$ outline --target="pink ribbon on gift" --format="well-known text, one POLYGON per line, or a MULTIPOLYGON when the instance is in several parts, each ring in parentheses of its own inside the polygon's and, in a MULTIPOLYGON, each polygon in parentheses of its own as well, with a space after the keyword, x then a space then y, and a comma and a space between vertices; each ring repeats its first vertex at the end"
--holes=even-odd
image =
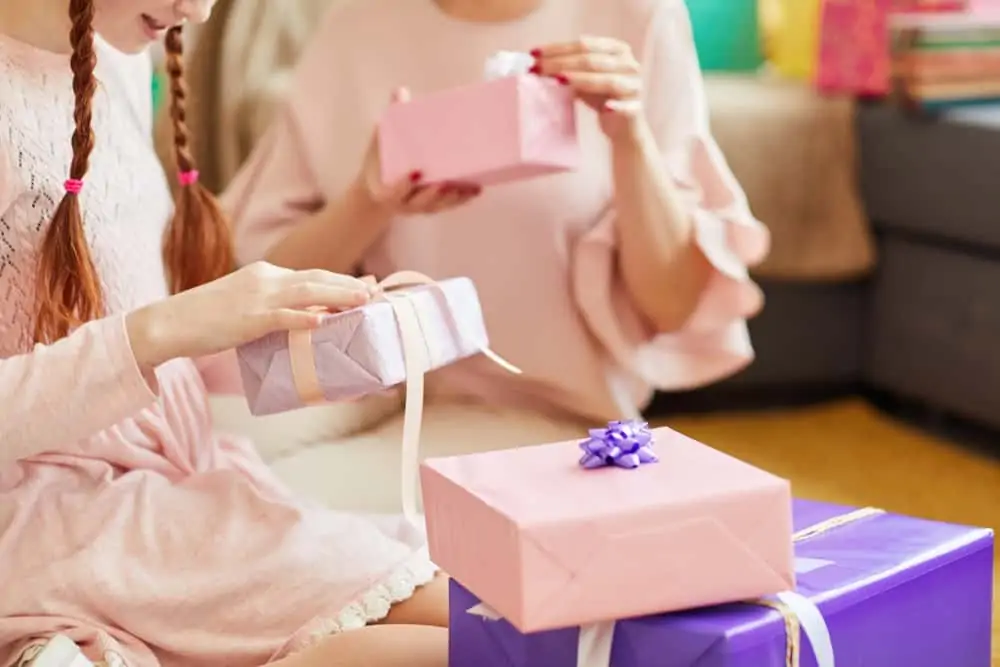
MULTIPOLYGON (((420 517, 417 507, 417 484, 419 465, 419 444, 424 402, 424 375, 431 367, 431 359, 416 307, 407 294, 392 291, 419 286, 440 287, 434 279, 415 271, 399 271, 378 282, 372 275, 361 278, 372 287, 372 302, 385 301, 391 305, 398 326, 403 353, 405 372, 405 396, 402 444, 401 494, 404 517, 412 524, 420 526, 420 517)), ((326 402, 316 369, 311 330, 288 331, 288 343, 292 376, 297 391, 304 404, 314 405, 326 402)), ((520 374, 521 370, 487 347, 482 347, 479 352, 510 373, 520 374)))

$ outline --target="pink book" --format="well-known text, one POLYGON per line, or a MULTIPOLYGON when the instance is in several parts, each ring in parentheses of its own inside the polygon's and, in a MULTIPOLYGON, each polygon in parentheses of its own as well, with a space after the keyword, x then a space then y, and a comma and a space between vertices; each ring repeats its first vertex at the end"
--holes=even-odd
POLYGON ((378 131, 383 180, 393 182, 419 170, 428 183, 451 181, 490 185, 575 169, 580 161, 576 124, 576 113, 573 92, 553 79, 527 74, 517 74, 415 97, 411 101, 390 106, 380 121, 378 131))
POLYGON ((848 93, 866 95, 884 95, 890 90, 891 70, 889 16, 893 8, 893 0, 825 0, 822 4, 816 84, 821 91, 829 93, 848 93))
POLYGON ((650 431, 640 422, 612 422, 607 429, 594 429, 588 439, 425 461, 420 471, 431 558, 467 589, 524 633, 749 599, 794 588, 790 482, 714 450, 666 427, 650 431))
POLYGON ((892 5, 893 11, 900 12, 927 12, 931 13, 940 12, 958 12, 966 10, 969 5, 969 0, 893 0, 892 5))

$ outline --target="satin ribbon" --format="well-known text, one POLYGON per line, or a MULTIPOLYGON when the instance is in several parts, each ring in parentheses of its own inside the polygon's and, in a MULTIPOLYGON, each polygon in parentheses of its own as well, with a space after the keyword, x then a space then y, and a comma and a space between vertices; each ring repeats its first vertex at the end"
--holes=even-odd
MULTIPOLYGON (((405 392, 404 415, 401 455, 401 498, 404 517, 413 525, 421 526, 418 502, 419 444, 424 402, 424 375, 432 366, 432 357, 428 340, 423 331, 418 310, 412 299, 405 293, 393 293, 394 290, 425 286, 444 291, 434 279, 416 271, 399 271, 380 281, 371 276, 361 278, 372 288, 372 302, 387 301, 392 308, 398 327, 403 352, 405 373, 405 392)), ((316 369, 311 330, 288 331, 288 346, 293 379, 297 392, 305 405, 314 405, 326 402, 316 369)), ((519 375, 521 370, 504 359, 486 346, 478 351, 507 371, 519 375)))
MULTIPOLYGON (((804 631, 816 658, 817 667, 835 667, 834 651, 828 627, 817 606, 806 597, 788 590, 770 598, 763 598, 745 603, 770 608, 781 614, 786 629, 786 651, 784 667, 800 667, 801 635, 804 631)), ((579 635, 576 667, 612 667, 611 659, 615 622, 609 621, 581 626, 579 635)), ((884 510, 869 507, 856 510, 821 522, 793 534, 793 542, 798 543, 848 524, 867 518, 884 514, 884 510)), ((480 603, 470 608, 465 612, 490 620, 501 620, 502 616, 486 604, 480 603)))

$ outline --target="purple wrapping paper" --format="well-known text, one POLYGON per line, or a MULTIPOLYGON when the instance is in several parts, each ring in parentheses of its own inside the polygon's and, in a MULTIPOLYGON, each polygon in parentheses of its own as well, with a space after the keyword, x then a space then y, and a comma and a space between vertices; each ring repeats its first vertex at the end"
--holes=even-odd
MULTIPOLYGON (((886 514, 844 525, 796 544, 798 592, 810 598, 823 613, 831 634, 838 667, 990 667, 993 559, 993 531, 886 514)), ((780 613, 757 605, 737 604, 620 621, 616 624, 610 667, 785 667, 786 638, 780 613)), ((576 667, 577 628, 523 635, 504 621, 489 620, 466 612, 480 601, 455 581, 451 583, 450 667, 576 667)), ((796 531, 849 512, 851 508, 796 499, 793 507, 796 531)), ((801 667, 816 667, 816 660, 803 632, 801 667)), ((657 585, 653 571, 650 585, 657 585)))
MULTIPOLYGON (((406 378, 401 339, 392 306, 387 301, 377 301, 366 306, 328 315, 321 326, 311 333, 317 373, 326 401, 343 401, 378 392, 402 383, 406 378)), ((476 354, 489 345, 477 291, 469 278, 455 278, 441 281, 433 286, 422 286, 389 291, 390 295, 407 295, 414 303, 433 369, 476 354)), ((295 387, 290 364, 287 332, 275 332, 238 348, 237 353, 246 397, 252 415, 265 415, 305 407, 295 387)))

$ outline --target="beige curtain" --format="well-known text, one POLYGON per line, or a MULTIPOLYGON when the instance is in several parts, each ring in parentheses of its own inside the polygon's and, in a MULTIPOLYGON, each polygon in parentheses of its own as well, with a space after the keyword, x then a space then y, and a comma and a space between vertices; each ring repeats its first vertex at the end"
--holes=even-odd
MULTIPOLYGON (((223 190, 250 152, 269 122, 275 104, 286 90, 293 67, 312 32, 334 0, 219 0, 210 20, 199 33, 188 60, 188 76, 189 96, 188 121, 202 182, 215 193, 223 190)), ((156 125, 157 150, 169 173, 175 173, 168 107, 164 106, 156 125)))

